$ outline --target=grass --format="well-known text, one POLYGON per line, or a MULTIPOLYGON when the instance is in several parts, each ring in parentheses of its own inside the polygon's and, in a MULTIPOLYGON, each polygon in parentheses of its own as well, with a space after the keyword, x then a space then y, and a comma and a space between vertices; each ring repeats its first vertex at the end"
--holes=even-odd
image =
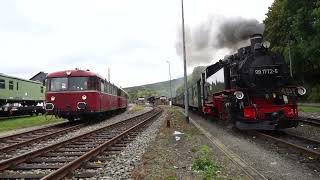
POLYGON ((320 112, 320 107, 305 106, 299 106, 300 111, 308 113, 319 112, 320 112))
POLYGON ((216 164, 211 158, 212 154, 212 152, 208 145, 204 145, 200 148, 199 153, 199 154, 194 161, 192 165, 192 169, 195 170, 200 171, 202 174, 205 180, 207 180, 214 179, 216 176, 217 178, 217 173, 219 169, 219 168, 216 164))
POLYGON ((138 104, 134 105, 131 111, 134 112, 140 111, 140 110, 144 109, 144 106, 140 105, 136 105, 138 104))
POLYGON ((58 119, 53 116, 47 116, 47 119, 46 117, 42 115, 43 116, 31 116, 20 118, 15 118, 3 120, 0 121, 0 132, 4 132, 12 130, 30 127, 48 124, 59 122, 63 121, 63 119, 58 119))

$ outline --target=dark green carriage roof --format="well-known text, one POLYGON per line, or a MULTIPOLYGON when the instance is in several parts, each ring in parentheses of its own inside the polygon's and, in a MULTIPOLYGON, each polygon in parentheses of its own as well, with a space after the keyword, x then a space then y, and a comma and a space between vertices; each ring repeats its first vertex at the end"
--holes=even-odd
POLYGON ((6 75, 2 73, 0 73, 0 78, 3 77, 13 79, 27 82, 39 84, 43 84, 41 82, 29 80, 24 79, 12 76, 6 75))

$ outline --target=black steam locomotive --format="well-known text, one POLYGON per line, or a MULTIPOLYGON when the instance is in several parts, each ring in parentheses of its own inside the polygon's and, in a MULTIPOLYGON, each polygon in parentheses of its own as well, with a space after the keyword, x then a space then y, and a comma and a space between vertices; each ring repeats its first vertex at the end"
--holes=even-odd
MULTIPOLYGON (((298 115, 297 98, 305 94, 306 89, 296 84, 290 75, 288 67, 283 58, 278 54, 273 53, 268 50, 270 43, 264 42, 261 34, 256 34, 250 37, 250 46, 239 48, 237 53, 227 57, 212 65, 208 66, 201 75, 196 83, 188 87, 189 101, 189 107, 208 115, 233 124, 240 129, 255 129, 270 130, 295 127, 299 124, 297 120, 298 115)), ((184 105, 184 95, 181 94, 173 99, 173 104, 180 105, 184 105)))

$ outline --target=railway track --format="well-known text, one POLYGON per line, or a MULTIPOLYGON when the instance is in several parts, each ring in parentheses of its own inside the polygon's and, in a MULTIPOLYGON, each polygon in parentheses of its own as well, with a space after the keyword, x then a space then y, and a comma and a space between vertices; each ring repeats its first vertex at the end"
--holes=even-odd
POLYGON ((290 148, 290 150, 294 150, 294 151, 307 156, 312 160, 320 160, 320 141, 318 141, 298 136, 281 131, 277 131, 279 132, 273 132, 269 133, 265 132, 254 132, 257 136, 266 140, 270 140, 276 143, 276 144, 283 145, 290 148))
POLYGON ((2 155, 5 155, 5 153, 15 150, 17 150, 21 148, 32 144, 36 142, 40 142, 45 140, 52 139, 56 138, 62 135, 70 132, 80 128, 84 126, 84 123, 80 122, 75 122, 71 123, 69 122, 65 122, 67 123, 63 123, 50 126, 38 129, 25 132, 12 135, 3 137, 0 137, 0 159, 3 159, 2 155))
POLYGON ((60 179, 69 175, 77 169, 81 167, 81 172, 72 175, 75 177, 82 178, 95 176, 95 173, 92 173, 92 169, 101 168, 101 161, 106 160, 113 154, 120 151, 123 148, 130 142, 145 128, 162 112, 162 109, 156 107, 156 109, 138 116, 91 131, 78 136, 49 146, 0 162, 0 178, 9 179, 60 179), (97 165, 96 161, 100 162, 97 165))
POLYGON ((301 122, 305 124, 308 124, 314 126, 320 127, 320 120, 319 119, 311 118, 304 117, 300 117, 298 120, 300 121, 298 122, 301 122))

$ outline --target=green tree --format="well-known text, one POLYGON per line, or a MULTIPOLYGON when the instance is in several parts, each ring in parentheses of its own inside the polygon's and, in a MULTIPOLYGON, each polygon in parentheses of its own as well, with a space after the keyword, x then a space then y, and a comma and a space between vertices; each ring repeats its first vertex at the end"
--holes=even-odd
POLYGON ((265 25, 265 36, 271 43, 271 50, 282 54, 288 62, 288 43, 290 42, 292 61, 293 59, 293 69, 296 76, 301 77, 301 75, 313 73, 318 73, 320 62, 320 24, 319 20, 320 16, 320 0, 309 0, 305 1, 297 0, 275 0, 267 13, 267 17, 264 21, 265 25))

